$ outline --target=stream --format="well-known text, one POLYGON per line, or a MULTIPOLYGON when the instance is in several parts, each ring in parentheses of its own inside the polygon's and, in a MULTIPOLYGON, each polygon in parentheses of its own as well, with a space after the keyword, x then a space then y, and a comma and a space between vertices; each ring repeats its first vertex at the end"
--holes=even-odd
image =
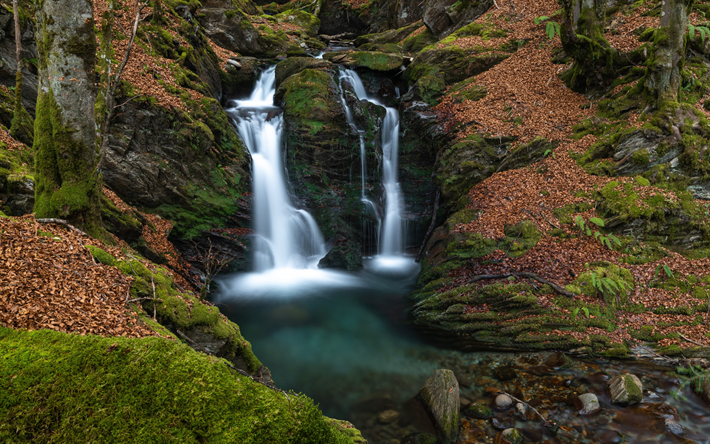
MULTIPOLYGON (((483 351, 465 352, 435 347, 417 334, 407 322, 408 294, 413 290, 419 268, 403 251, 404 237, 397 169, 398 113, 388 107, 383 132, 383 185, 387 199, 378 237, 380 255, 364 259, 364 269, 354 272, 318 269, 318 262, 328 251, 316 222, 306 210, 295 207, 288 191, 282 151, 283 116, 274 104, 274 67, 264 71, 249 99, 231 101, 228 111, 252 155, 254 168, 255 271, 222 277, 218 295, 213 300, 232 321, 236 322, 279 388, 303 393, 316 400, 325 415, 351 421, 371 444, 415 443, 417 434, 434 432, 432 424, 414 397, 433 371, 443 367, 455 372, 461 389, 462 408, 476 403, 492 408, 495 396, 500 390, 527 401, 531 407, 520 413, 514 408, 480 414, 481 409, 464 409, 459 443, 493 442, 493 435, 504 428, 517 427, 528 442, 565 443, 651 443, 684 442, 710 443, 710 411, 690 389, 676 395, 678 384, 668 368, 632 361, 601 361, 572 359, 561 353, 546 352, 508 353, 483 351), (644 385, 644 402, 628 408, 612 405, 605 385, 609 378, 626 371, 638 375, 644 385), (586 392, 598 395, 601 412, 583 417, 572 405, 571 398, 586 392), (531 408, 551 420, 556 425, 546 426, 531 408)), ((356 72, 342 69, 340 79, 351 82, 360 100, 378 101, 366 95, 356 72)))

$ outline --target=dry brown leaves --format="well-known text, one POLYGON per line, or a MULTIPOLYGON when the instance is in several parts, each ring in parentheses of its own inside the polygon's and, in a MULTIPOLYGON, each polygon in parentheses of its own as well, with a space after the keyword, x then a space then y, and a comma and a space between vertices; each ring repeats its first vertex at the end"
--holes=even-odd
POLYGON ((215 42, 208 38, 208 41, 211 47, 217 56, 222 62, 226 64, 229 59, 235 59, 239 57, 239 54, 223 48, 215 43, 215 42))
MULTIPOLYGON (((589 193, 613 180, 633 184, 629 178, 609 178, 589 175, 569 157, 568 152, 584 153, 597 139, 591 135, 577 141, 570 141, 571 126, 596 112, 594 104, 587 110, 581 110, 580 105, 588 103, 588 99, 567 89, 557 76, 564 67, 551 63, 552 51, 560 43, 558 38, 549 43, 543 27, 531 24, 534 17, 549 15, 560 7, 554 0, 527 6, 529 15, 520 12, 526 2, 513 0, 516 16, 511 7, 493 8, 478 21, 497 22, 496 27, 513 31, 508 38, 533 40, 507 60, 475 78, 478 85, 484 85, 489 93, 484 99, 456 104, 446 96, 436 110, 447 131, 461 123, 476 123, 458 136, 463 137, 475 131, 496 136, 517 136, 522 143, 538 136, 562 142, 554 154, 527 168, 497 173, 471 189, 469 208, 479 210, 477 219, 457 227, 458 232, 480 232, 485 238, 500 239, 504 237, 504 227, 525 220, 533 221, 543 234, 557 227, 569 234, 577 234, 571 226, 561 226, 552 211, 567 205, 591 200, 574 195, 580 192, 589 193), (514 124, 515 117, 522 117, 522 125, 514 124)), ((629 297, 632 302, 645 304, 646 308, 691 306, 700 302, 679 291, 651 288, 659 266, 668 265, 677 276, 710 274, 710 259, 690 260, 670 251, 665 259, 642 265, 628 265, 621 262, 622 254, 604 247, 592 237, 583 236, 564 240, 544 234, 538 245, 519 258, 509 258, 506 252, 498 250, 451 272, 452 283, 439 290, 444 291, 467 284, 473 275, 533 272, 560 285, 568 284, 587 269, 586 264, 597 261, 608 261, 630 269, 636 284, 629 297)), ((616 342, 630 340, 628 328, 693 321, 694 317, 679 315, 658 315, 648 312, 640 314, 621 313, 618 320, 619 329, 614 332, 591 328, 584 333, 561 331, 545 333, 550 336, 569 334, 585 341, 591 335, 604 335, 616 342)), ((614 23, 615 35, 606 35, 614 45, 623 51, 639 47, 633 31, 641 26, 653 26, 657 19, 641 17, 643 10, 637 10, 632 16, 620 18, 614 23)), ((657 328, 660 333, 680 332, 692 341, 709 345, 707 325, 657 328)), ((640 199, 659 194, 672 202, 676 195, 653 187, 633 186, 640 199)), ((465 40, 473 45, 499 45, 502 39, 491 39, 488 44, 478 37, 465 40)), ((687 347, 695 345, 683 339, 663 341, 661 345, 676 344, 687 347)), ((537 298, 542 306, 551 307, 553 295, 541 295, 537 298)), ((465 313, 488 311, 486 306, 466 306, 465 313)), ((599 298, 577 296, 588 304, 605 304, 599 298)), ((586 220, 599 215, 593 209, 579 214, 586 220)), ((636 113, 629 116, 629 126, 641 126, 636 113)), ((710 118, 710 113, 701 107, 707 95, 695 105, 710 118)), ((477 285, 482 286, 496 281, 481 281, 477 285)))
MULTIPOLYGON (((179 253, 173 244, 168 240, 168 236, 173 226, 172 222, 164 219, 157 215, 138 212, 135 208, 128 205, 110 189, 103 188, 104 195, 123 213, 130 212, 135 212, 139 213, 148 220, 148 224, 144 225, 142 236, 153 251, 164 256, 168 261, 169 268, 174 271, 173 275, 174 281, 186 289, 191 288, 191 286, 185 279, 187 265, 182 261, 179 253)), ((153 264, 146 262, 145 265, 149 268, 154 268, 153 264)), ((124 247, 129 247, 124 243, 124 247)))
POLYGON ((154 332, 137 319, 137 315, 128 309, 126 302, 132 280, 121 273, 117 268, 94 263, 91 254, 83 245, 92 244, 108 249, 91 238, 81 236, 58 225, 37 223, 31 215, 20 219, 0 218, 0 323, 8 328, 49 329, 71 333, 134 337, 157 336, 154 332))
MULTIPOLYGON (((176 108, 187 110, 181 99, 168 92, 161 82, 168 86, 179 88, 188 93, 193 100, 198 100, 205 96, 196 91, 180 87, 176 82, 170 67, 177 62, 162 57, 150 55, 141 45, 137 39, 132 48, 129 60, 122 74, 122 78, 138 89, 141 94, 155 98, 160 106, 167 108, 176 108)), ((137 3, 130 0, 116 0, 119 4, 113 9, 117 23, 116 28, 130 34, 137 11, 137 3)), ((125 56, 129 41, 127 38, 122 40, 113 39, 112 43, 116 59, 111 71, 116 72, 125 56)), ((108 8, 107 0, 93 0, 95 25, 100 29, 101 25, 101 17, 108 8)), ((144 18, 152 12, 152 8, 145 7, 141 16, 144 18)), ((151 46, 149 38, 144 44, 151 46)))

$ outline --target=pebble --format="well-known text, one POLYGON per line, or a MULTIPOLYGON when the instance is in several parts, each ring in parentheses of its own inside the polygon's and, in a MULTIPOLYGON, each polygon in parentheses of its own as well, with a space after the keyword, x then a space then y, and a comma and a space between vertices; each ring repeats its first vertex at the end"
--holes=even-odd
POLYGON ((512 406, 514 402, 512 398, 509 396, 505 394, 499 394, 495 399, 495 405, 496 409, 502 410, 506 410, 512 406))
POLYGON ((527 409, 526 405, 522 403, 518 403, 515 408, 517 413, 524 417, 525 413, 526 413, 527 409))
POLYGON ((494 418, 491 420, 491 424, 494 429, 502 431, 511 427, 511 424, 507 421, 498 418, 494 418))
POLYGON ((674 419, 670 418, 666 418, 665 421, 665 425, 668 431, 672 433, 672 434, 676 436, 681 437, 683 436, 685 432, 682 426, 674 419))

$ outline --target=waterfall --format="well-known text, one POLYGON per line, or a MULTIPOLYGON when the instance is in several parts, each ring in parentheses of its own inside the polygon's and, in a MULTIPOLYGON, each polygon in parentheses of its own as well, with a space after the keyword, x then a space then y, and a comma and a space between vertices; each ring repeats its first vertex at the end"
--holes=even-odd
MULTIPOLYGON (((386 115, 383 123, 382 132, 383 166, 382 181, 385 191, 385 213, 379 237, 380 241, 379 250, 380 254, 386 256, 395 256, 403 253, 405 243, 402 216, 401 218, 402 196, 401 190, 398 180, 399 116, 398 111, 394 108, 386 106, 368 95, 362 81, 356 72, 345 68, 341 73, 341 80, 347 80, 352 86, 358 99, 367 101, 386 108, 386 115)), ((348 122, 357 130, 360 137, 362 172, 363 201, 366 201, 364 188, 365 182, 366 168, 363 133, 356 126, 350 109, 343 96, 343 103, 346 108, 348 122)))
POLYGON ((233 107, 227 110, 236 123, 237 130, 252 156, 253 166, 254 213, 254 225, 257 236, 254 248, 254 255, 256 271, 287 268, 316 268, 319 260, 326 254, 324 239, 314 219, 307 211, 295 208, 287 189, 281 149, 282 142, 283 120, 281 109, 272 105, 275 92, 275 67, 271 67, 260 76, 254 90, 248 99, 231 101, 233 107))

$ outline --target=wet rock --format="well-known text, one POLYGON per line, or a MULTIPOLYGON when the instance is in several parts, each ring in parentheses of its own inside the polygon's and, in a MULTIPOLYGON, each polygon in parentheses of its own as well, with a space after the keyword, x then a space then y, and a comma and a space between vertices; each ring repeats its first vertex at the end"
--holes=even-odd
POLYGON ((391 410, 386 410, 382 412, 378 415, 378 421, 381 423, 385 424, 389 424, 395 421, 399 418, 400 415, 397 411, 389 409, 391 410))
POLYGON ((516 429, 512 428, 508 428, 497 434, 494 440, 494 444, 519 444, 523 441, 523 436, 521 432, 516 429))
POLYGON ((459 412, 460 408, 459 399, 459 387, 455 377, 451 370, 443 369, 435 370, 432 375, 425 383, 419 393, 419 397, 434 419, 438 437, 441 442, 446 444, 455 442, 458 435, 459 427, 459 412))
POLYGON ((513 405, 514 401, 511 397, 505 394, 499 394, 495 399, 494 403, 496 408, 500 410, 504 410, 509 408, 513 405))
POLYGON ((350 51, 342 53, 327 53, 324 57, 332 62, 345 65, 351 67, 363 67, 371 69, 375 71, 390 71, 399 69, 404 63, 403 55, 397 54, 393 54, 374 51, 350 51))
POLYGON ((570 360, 565 353, 559 352, 551 355, 544 361, 544 365, 554 369, 558 369, 563 367, 569 364, 570 360))
POLYGON ((598 399, 596 395, 591 393, 586 393, 576 397, 574 403, 575 408, 578 410, 581 415, 590 415, 596 413, 601 409, 598 399))
POLYGON ((527 406, 523 403, 517 403, 515 406, 515 414, 524 419, 527 411, 527 406))
POLYGON ((499 366, 494 369, 494 373, 497 378, 502 381, 514 380, 517 376, 517 374, 513 367, 509 366, 499 366))
POLYGON ((487 419, 492 417, 493 413, 491 409, 487 406, 478 402, 467 407, 464 411, 465 415, 472 416, 479 419, 487 419))
POLYGON ((510 422, 499 418, 492 418, 491 420, 491 424, 494 429, 499 430, 504 430, 510 428, 511 426, 510 422))
POLYGON ((464 376, 457 372, 454 372, 456 378, 460 386, 467 387, 471 387, 472 383, 472 382, 471 378, 464 376))
POLYGON ((642 401, 643 397, 642 392, 643 389, 642 384, 638 377, 632 374, 627 374, 623 375, 618 375, 614 377, 608 382, 607 386, 609 390, 612 403, 624 406, 636 404, 642 401))
POLYGON ((334 246, 318 263, 318 268, 343 269, 351 271, 362 268, 362 257, 360 253, 360 244, 356 242, 351 242, 343 241, 334 246))
POLYGON ((600 444, 616 444, 622 442, 623 437, 620 433, 614 430, 604 430, 597 434, 597 439, 600 444))
POLYGON ((291 76, 299 73, 305 69, 333 69, 333 63, 320 59, 316 59, 312 57, 290 57, 276 64, 275 77, 275 88, 278 88, 285 80, 291 76))
POLYGON ((665 426, 667 430, 671 433, 676 436, 681 437, 684 435, 685 431, 683 427, 674 419, 670 418, 666 418, 665 421, 665 426))
POLYGON ((556 145, 541 137, 537 137, 528 143, 519 145, 510 151, 505 157, 498 167, 497 171, 504 171, 521 168, 541 160, 554 149, 556 145))

